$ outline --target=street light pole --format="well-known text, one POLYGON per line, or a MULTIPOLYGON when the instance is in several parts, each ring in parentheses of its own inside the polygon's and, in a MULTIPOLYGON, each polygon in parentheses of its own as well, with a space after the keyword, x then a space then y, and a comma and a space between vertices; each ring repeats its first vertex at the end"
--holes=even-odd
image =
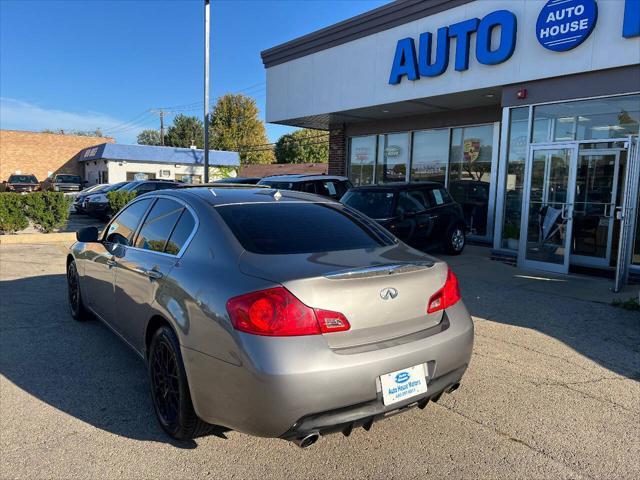
POLYGON ((209 103, 209 56, 210 34, 210 0, 204 0, 205 7, 204 14, 205 43, 204 76, 204 183, 209 183, 209 131, 208 127, 209 103))

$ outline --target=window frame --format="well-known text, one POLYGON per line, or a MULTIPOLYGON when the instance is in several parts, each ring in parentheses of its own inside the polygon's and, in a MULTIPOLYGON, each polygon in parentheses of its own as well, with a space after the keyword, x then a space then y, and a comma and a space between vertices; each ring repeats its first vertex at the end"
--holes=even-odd
MULTIPOLYGON (((199 227, 199 219, 193 208, 180 198, 167 195, 149 193, 137 198, 128 205, 127 208, 140 201, 149 199, 152 201, 144 213, 135 230, 132 239, 132 246, 120 245, 122 247, 136 251, 145 252, 151 254, 167 256, 173 258, 180 259, 189 246, 199 227), (179 252, 176 254, 161 252, 135 247, 137 239, 143 225, 156 202, 161 198, 170 200, 180 204, 190 213, 194 221, 194 226, 179 252)), ((101 242, 106 243, 106 234, 110 226, 120 215, 118 215, 111 220, 106 226, 102 237, 101 242)), ((178 222, 176 222, 169 237, 170 238, 178 222)))

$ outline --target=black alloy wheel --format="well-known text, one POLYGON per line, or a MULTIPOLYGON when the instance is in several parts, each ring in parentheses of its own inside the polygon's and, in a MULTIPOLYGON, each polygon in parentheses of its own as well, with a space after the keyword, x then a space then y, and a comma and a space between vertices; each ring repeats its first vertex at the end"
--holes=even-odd
POLYGON ((148 360, 148 365, 151 393, 154 409, 159 422, 164 431, 173 438, 180 440, 187 440, 213 432, 213 426, 201 420, 195 412, 191 398, 186 374, 181 356, 179 343, 176 334, 169 326, 163 325, 154 334, 150 344, 148 360))
POLYGON ((67 268, 67 279, 68 303, 71 315, 76 321, 83 321, 88 319, 88 313, 85 308, 82 300, 79 281, 79 277, 75 261, 71 261, 67 268))

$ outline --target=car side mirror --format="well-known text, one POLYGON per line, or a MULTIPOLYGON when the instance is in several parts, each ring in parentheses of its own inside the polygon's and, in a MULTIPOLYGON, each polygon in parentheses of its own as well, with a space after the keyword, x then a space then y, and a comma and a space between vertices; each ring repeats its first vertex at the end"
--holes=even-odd
POLYGON ((98 242, 99 233, 97 228, 93 226, 89 227, 86 227, 76 232, 76 237, 79 242, 88 243, 94 243, 98 242))

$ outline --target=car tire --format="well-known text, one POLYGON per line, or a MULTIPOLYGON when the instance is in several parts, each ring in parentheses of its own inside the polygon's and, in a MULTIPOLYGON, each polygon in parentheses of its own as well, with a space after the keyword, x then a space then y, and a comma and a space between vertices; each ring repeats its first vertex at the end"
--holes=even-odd
POLYGON ((77 269, 76 263, 73 259, 69 264, 67 268, 67 296, 69 309, 72 317, 77 321, 85 321, 90 319, 91 315, 84 305, 81 293, 79 276, 77 269))
POLYGON ((463 251, 466 244, 466 237, 463 225, 453 225, 449 230, 446 237, 444 246, 445 252, 451 255, 460 255, 463 251))
POLYGON ((157 419, 165 432, 174 439, 181 440, 188 440, 208 434, 213 426, 201 420, 195 412, 191 398, 187 378, 182 359, 178 339, 172 329, 167 326, 161 326, 153 335, 150 345, 148 361, 148 370, 152 400, 157 419))

